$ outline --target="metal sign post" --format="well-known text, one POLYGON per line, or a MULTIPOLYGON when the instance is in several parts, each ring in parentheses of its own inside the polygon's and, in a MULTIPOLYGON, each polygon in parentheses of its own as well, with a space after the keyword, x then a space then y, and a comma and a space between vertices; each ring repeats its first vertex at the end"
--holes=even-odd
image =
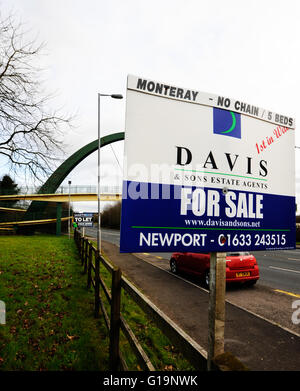
POLYGON ((98 215, 97 219, 98 223, 97 230, 97 249, 99 253, 100 255, 101 253, 101 224, 100 203, 100 151, 101 147, 100 128, 100 98, 101 94, 99 92, 98 94, 98 138, 97 165, 97 203, 98 215))
POLYGON ((68 234, 70 240, 71 223, 70 218, 71 203, 70 192, 70 190, 71 180, 68 181, 69 191, 69 199, 68 214, 69 219, 68 222, 68 234))
MULTIPOLYGON (((62 208, 62 203, 60 202, 57 203, 56 218, 56 235, 59 236, 61 235, 61 224, 62 208)), ((68 223, 69 225, 69 220, 68 223)))
POLYGON ((210 290, 209 295, 208 324, 209 333, 208 334, 208 354, 207 369, 212 370, 212 360, 220 354, 224 353, 224 340, 225 318, 225 302, 226 280, 226 253, 212 252, 210 258, 210 281, 209 286, 210 290))

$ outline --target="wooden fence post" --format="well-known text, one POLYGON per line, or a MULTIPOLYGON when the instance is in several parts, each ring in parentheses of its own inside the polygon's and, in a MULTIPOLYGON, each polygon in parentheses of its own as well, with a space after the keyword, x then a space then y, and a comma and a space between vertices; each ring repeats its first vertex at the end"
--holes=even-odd
POLYGON ((83 236, 82 238, 82 241, 81 254, 80 253, 81 257, 81 264, 82 266, 84 262, 84 258, 85 244, 86 240, 83 236))
POLYGON ((226 253, 219 253, 213 252, 210 256, 210 284, 208 318, 208 350, 207 369, 212 371, 212 360, 218 355, 224 353, 224 339, 225 317, 225 301, 226 279, 226 253))
POLYGON ((77 248, 80 255, 80 235, 78 231, 77 233, 77 248))
POLYGON ((88 249, 89 249, 91 245, 88 240, 87 238, 86 240, 86 244, 84 254, 84 268, 83 273, 85 274, 87 271, 87 263, 88 253, 88 249))
POLYGON ((77 229, 75 229, 76 231, 75 230, 76 234, 76 242, 77 250, 79 250, 79 233, 77 229))
POLYGON ((95 255, 95 287, 94 292, 95 296, 94 307, 94 314, 95 318, 99 318, 100 302, 100 259, 100 255, 98 251, 97 252, 95 255))
POLYGON ((87 288, 90 289, 91 285, 91 277, 92 261, 92 256, 93 254, 92 245, 90 245, 89 250, 88 260, 87 269, 87 288))
POLYGON ((80 260, 81 260, 81 256, 82 246, 82 238, 83 237, 79 236, 79 247, 78 251, 79 251, 80 260))
POLYGON ((111 293, 112 297, 111 304, 110 332, 110 346, 109 348, 110 370, 115 371, 119 369, 120 360, 119 349, 120 322, 120 312, 121 290, 121 270, 118 268, 114 268, 112 272, 112 286, 111 293))

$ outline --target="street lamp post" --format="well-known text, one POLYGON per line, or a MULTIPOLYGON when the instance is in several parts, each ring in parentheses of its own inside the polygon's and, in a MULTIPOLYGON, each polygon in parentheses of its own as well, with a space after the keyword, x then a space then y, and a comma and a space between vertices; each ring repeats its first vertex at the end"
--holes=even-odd
POLYGON ((100 254, 101 254, 101 226, 100 205, 100 150, 101 146, 100 133, 100 100, 101 96, 112 97, 110 98, 117 99, 123 99, 123 96, 120 94, 104 94, 98 93, 98 183, 97 192, 98 212, 98 219, 97 240, 97 249, 100 254))
POLYGON ((71 182, 69 179, 68 183, 69 187, 69 202, 68 215, 69 219, 68 217, 68 234, 70 240, 71 223, 70 222, 70 188, 71 182))

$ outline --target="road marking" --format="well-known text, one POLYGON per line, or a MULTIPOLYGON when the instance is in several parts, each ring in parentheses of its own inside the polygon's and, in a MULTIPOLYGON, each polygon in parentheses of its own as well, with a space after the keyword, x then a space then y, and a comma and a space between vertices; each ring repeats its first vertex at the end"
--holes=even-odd
MULTIPOLYGON (((111 232, 103 230, 101 230, 102 236, 106 235, 115 236, 120 236, 120 234, 118 233, 111 232)), ((89 233, 91 235, 96 235, 97 231, 94 229, 93 229, 87 227, 86 229, 86 233, 89 233)))
POLYGON ((164 259, 162 257, 158 256, 155 257, 158 259, 164 259))
POLYGON ((299 271, 288 269, 277 267, 269 266, 269 268, 273 269, 286 271, 290 272, 299 273, 300 275, 300 271, 299 271))
POLYGON ((293 260, 300 261, 300 259, 298 258, 288 258, 288 260, 293 260))
POLYGON ((105 231, 103 231, 103 235, 110 235, 115 236, 119 236, 119 234, 118 233, 114 233, 105 231))
POLYGON ((149 256, 151 254, 147 253, 142 253, 145 255, 149 256))
POLYGON ((276 289, 273 291, 285 294, 291 296, 295 297, 300 298, 300 295, 298 294, 296 294, 282 290, 276 289))
POLYGON ((148 260, 139 257, 139 253, 133 253, 133 255, 152 266, 161 270, 173 276, 174 277, 184 281, 189 284, 192 285, 197 288, 206 292, 207 293, 209 293, 210 292, 206 289, 200 286, 195 284, 184 278, 158 265, 150 260, 148 260))
MULTIPOLYGON (((247 312, 256 317, 261 319, 282 329, 288 332, 297 336, 298 337, 300 337, 300 334, 283 326, 278 323, 264 317, 250 310, 235 303, 228 299, 225 299, 226 302, 242 310, 247 312)), ((155 264, 148 260, 143 259, 138 257, 138 253, 133 254, 141 260, 171 275, 176 278, 181 280, 209 294, 209 290, 206 289, 180 276, 175 274, 170 271, 163 268, 155 264)))
POLYGON ((300 334, 299 334, 292 330, 286 327, 285 327, 278 323, 256 313, 248 309, 226 299, 226 302, 236 307, 249 313, 254 316, 263 320, 290 333, 295 335, 300 338, 300 334))

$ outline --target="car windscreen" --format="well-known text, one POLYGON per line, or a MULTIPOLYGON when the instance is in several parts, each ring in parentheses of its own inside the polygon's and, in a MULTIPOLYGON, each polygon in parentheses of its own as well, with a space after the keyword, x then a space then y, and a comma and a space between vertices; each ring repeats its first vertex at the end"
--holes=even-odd
POLYGON ((246 256, 251 254, 248 252, 229 252, 225 254, 228 256, 246 256))

